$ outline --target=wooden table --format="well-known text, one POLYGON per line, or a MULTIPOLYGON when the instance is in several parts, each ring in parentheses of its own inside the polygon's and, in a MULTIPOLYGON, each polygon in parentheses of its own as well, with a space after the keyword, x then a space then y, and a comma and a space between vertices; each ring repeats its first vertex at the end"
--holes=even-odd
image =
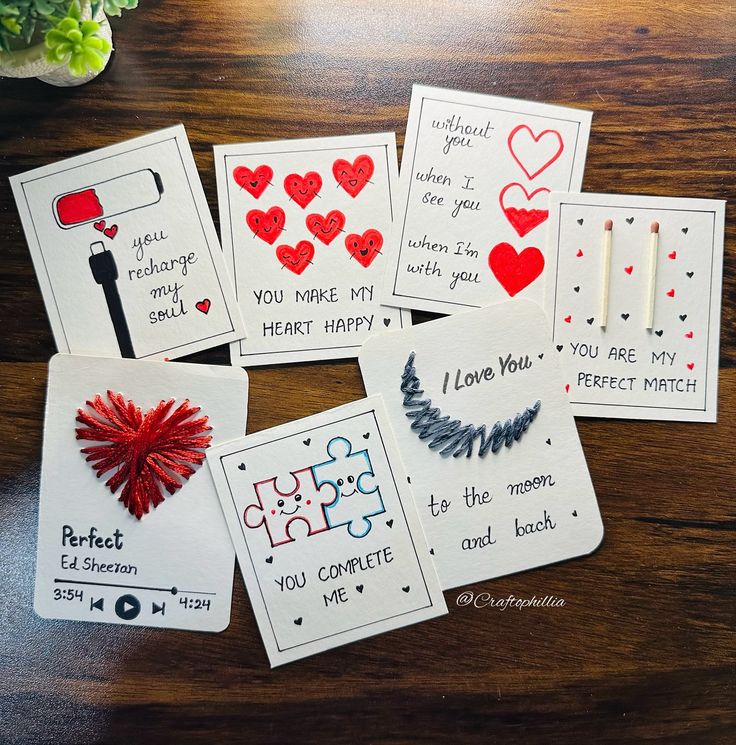
MULTIPOLYGON (((116 52, 109 69, 94 83, 76 90, 58 90, 34 81, 0 81, 0 411, 4 429, 0 474, 0 741, 12 743, 172 742, 181 743, 576 743, 727 743, 736 737, 734 604, 734 461, 736 385, 736 253, 733 204, 728 209, 718 425, 579 420, 579 429, 605 521, 606 540, 594 556, 474 586, 499 598, 553 595, 565 599, 565 607, 505 611, 456 606, 457 590, 446 594, 450 615, 270 671, 238 571, 230 627, 219 635, 40 620, 32 610, 38 482, 46 365, 54 344, 7 180, 11 174, 182 121, 186 125, 212 210, 216 210, 212 143, 395 130, 402 142, 411 84, 419 82, 594 109, 584 190, 736 199, 736 7, 732 0, 673 0, 657 11, 648 0, 538 2, 534 0, 441 1, 437 0, 142 0, 140 9, 114 21, 116 52)), ((356 363, 350 362, 252 370, 250 432, 359 398, 364 394, 356 363)), ((225 348, 196 356, 196 361, 227 362, 225 348)))

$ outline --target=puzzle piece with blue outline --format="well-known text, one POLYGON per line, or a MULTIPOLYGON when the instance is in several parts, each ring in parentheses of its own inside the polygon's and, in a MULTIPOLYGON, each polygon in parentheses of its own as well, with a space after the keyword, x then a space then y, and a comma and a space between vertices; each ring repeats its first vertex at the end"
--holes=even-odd
POLYGON ((336 499, 324 506, 327 523, 331 529, 345 524, 350 535, 356 538, 366 537, 372 527, 369 518, 385 512, 385 507, 377 484, 371 488, 367 482, 375 476, 367 449, 352 452, 352 443, 345 437, 334 437, 328 442, 327 449, 330 460, 312 466, 315 484, 319 488, 326 484, 331 485, 336 491, 336 499))
POLYGON ((289 531, 290 525, 295 521, 303 521, 308 527, 308 536, 330 529, 322 506, 335 502, 338 496, 338 488, 327 482, 323 485, 316 485, 313 470, 309 467, 289 473, 294 480, 294 488, 286 493, 278 488, 276 476, 253 484, 259 502, 247 506, 243 515, 245 525, 249 528, 265 527, 273 547, 294 541, 289 531))

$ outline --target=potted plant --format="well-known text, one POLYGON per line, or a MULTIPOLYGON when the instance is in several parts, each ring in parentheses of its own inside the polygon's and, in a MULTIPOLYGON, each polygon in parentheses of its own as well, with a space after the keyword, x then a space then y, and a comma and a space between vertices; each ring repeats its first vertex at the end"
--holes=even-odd
POLYGON ((0 76, 20 78, 36 77, 45 82, 59 86, 75 86, 87 82, 97 76, 105 67, 112 51, 112 34, 107 15, 120 15, 122 10, 136 8, 139 0, 0 0, 0 76))

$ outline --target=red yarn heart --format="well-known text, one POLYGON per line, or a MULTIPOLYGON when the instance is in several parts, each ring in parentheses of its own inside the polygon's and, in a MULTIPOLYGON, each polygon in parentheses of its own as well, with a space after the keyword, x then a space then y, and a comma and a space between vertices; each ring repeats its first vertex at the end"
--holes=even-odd
POLYGON ((210 446, 211 436, 202 433, 211 431, 207 416, 192 418, 200 411, 200 407, 191 407, 187 399, 173 411, 174 400, 162 401, 144 415, 132 401, 126 401, 122 395, 108 390, 109 405, 98 395, 86 404, 94 413, 78 408, 76 421, 86 426, 76 429, 76 438, 108 444, 85 447, 81 451, 96 472, 97 478, 114 469, 113 475, 105 482, 113 494, 122 486, 122 491, 118 499, 138 519, 164 501, 162 487, 172 496, 195 471, 194 466, 200 465, 206 456, 203 450, 210 446))

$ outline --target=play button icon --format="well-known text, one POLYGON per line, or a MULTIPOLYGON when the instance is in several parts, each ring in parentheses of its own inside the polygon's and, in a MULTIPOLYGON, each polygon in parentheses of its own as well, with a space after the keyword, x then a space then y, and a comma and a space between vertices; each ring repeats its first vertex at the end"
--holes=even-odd
POLYGON ((134 595, 126 594, 119 597, 115 604, 115 611, 117 616, 123 620, 129 621, 134 619, 139 615, 141 608, 140 602, 134 595))

